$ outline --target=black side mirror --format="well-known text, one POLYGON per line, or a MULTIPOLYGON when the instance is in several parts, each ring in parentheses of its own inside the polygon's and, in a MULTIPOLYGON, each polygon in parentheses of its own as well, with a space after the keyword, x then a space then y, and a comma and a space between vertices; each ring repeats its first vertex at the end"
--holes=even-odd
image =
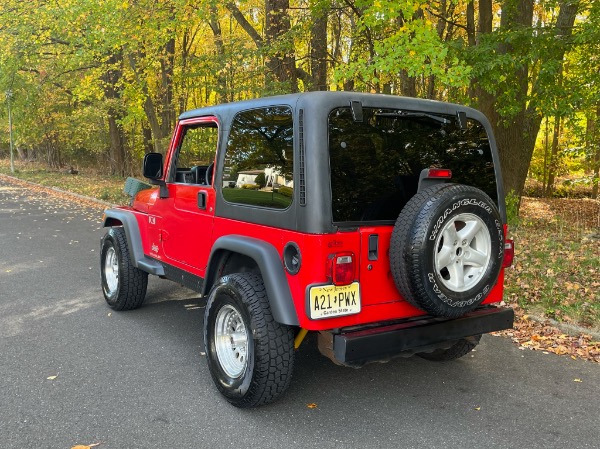
POLYGON ((159 185, 160 188, 159 193, 159 198, 168 198, 169 194, 165 181, 161 179, 163 176, 163 157, 161 153, 149 153, 144 156, 143 169, 143 175, 147 178, 151 180, 153 185, 159 185))
POLYGON ((163 177, 163 157, 161 153, 149 153, 144 156, 143 167, 143 176, 152 180, 157 180, 163 177))

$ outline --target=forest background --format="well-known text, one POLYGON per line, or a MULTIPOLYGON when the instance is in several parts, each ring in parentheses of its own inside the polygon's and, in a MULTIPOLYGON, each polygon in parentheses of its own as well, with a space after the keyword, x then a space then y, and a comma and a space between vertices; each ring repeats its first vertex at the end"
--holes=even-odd
POLYGON ((561 195, 569 188, 556 180, 568 174, 567 183, 586 186, 586 195, 597 198, 600 159, 600 2, 596 0, 374 0, 245 0, 218 2, 211 0, 0 0, 0 119, 0 157, 9 155, 9 110, 16 159, 43 161, 50 167, 92 167, 113 175, 138 174, 144 153, 165 150, 177 117, 184 110, 219 103, 281 93, 315 90, 356 90, 466 103, 484 112, 492 122, 499 147, 506 191, 520 199, 529 173, 543 195, 561 195))

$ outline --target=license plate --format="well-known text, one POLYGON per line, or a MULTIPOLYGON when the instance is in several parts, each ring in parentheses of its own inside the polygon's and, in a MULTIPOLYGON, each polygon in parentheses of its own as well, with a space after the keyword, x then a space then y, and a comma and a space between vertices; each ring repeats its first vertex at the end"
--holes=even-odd
POLYGON ((328 285, 311 287, 309 293, 309 313, 311 319, 322 319, 354 314, 359 313, 361 309, 360 291, 358 281, 348 285, 342 286, 328 285))

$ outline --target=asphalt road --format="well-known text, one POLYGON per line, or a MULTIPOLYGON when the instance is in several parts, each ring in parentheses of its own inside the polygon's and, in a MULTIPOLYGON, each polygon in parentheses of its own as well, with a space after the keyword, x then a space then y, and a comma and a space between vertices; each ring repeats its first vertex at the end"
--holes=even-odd
POLYGON ((370 365, 358 370, 338 367, 320 355, 309 337, 298 352, 293 382, 286 395, 276 403, 252 410, 237 410, 222 399, 213 386, 202 351, 202 301, 195 293, 167 281, 151 279, 146 304, 137 311, 114 313, 105 305, 99 285, 100 210, 9 183, 0 177, 0 449, 62 448, 99 443, 98 449, 163 448, 536 448, 600 448, 600 365, 517 348, 505 338, 485 336, 473 355, 444 365, 414 358, 370 365))

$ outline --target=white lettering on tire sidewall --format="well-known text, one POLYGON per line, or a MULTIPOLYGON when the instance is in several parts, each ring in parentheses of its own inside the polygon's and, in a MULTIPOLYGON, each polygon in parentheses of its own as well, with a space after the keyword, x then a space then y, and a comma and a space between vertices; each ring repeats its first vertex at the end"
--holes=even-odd
MULTIPOLYGON (((491 289, 491 284, 487 284, 474 296, 468 299, 457 301, 447 296, 440 288, 437 282, 437 275, 433 272, 427 273, 427 278, 435 295, 443 302, 449 306, 455 308, 462 308, 469 307, 483 300, 487 295, 491 289)), ((438 218, 429 236, 429 241, 435 241, 442 226, 451 214, 460 208, 466 206, 475 206, 480 208, 490 215, 493 213, 493 209, 484 201, 476 198, 466 198, 455 202, 451 206, 446 208, 442 214, 438 218)), ((498 220, 494 220, 496 229, 498 233, 499 241, 502 243, 504 239, 503 234, 503 229, 501 224, 498 220)), ((503 257, 503 246, 501 243, 500 247, 498 257, 503 257)))
POLYGON ((489 292, 491 288, 490 284, 485 285, 485 286, 478 294, 471 298, 466 300, 457 301, 450 298, 445 294, 441 290, 438 285, 435 273, 428 273, 427 277, 433 291, 439 299, 445 303, 449 306, 455 308, 461 308, 468 307, 476 303, 484 298, 489 292))
POLYGON ((429 237, 429 240, 433 241, 435 240, 440 229, 450 214, 451 214, 461 207, 466 206, 477 206, 484 210, 489 214, 493 214, 493 210, 485 201, 472 198, 466 198, 455 202, 453 205, 445 209, 442 215, 439 216, 435 224, 429 237))

